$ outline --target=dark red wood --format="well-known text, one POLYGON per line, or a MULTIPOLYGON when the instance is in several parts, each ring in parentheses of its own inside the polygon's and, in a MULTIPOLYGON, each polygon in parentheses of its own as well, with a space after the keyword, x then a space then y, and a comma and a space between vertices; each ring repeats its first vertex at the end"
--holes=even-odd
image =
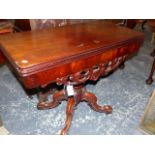
POLYGON ((0 37, 1 49, 21 81, 26 88, 46 87, 48 85, 53 82, 65 86, 72 85, 74 92, 73 96, 68 96, 68 93, 66 89, 60 91, 53 95, 53 101, 47 102, 47 94, 40 94, 39 97, 38 109, 48 109, 56 107, 63 100, 68 100, 66 112, 67 116, 64 129, 62 130, 61 134, 66 134, 69 128, 70 127, 73 109, 80 101, 86 101, 95 110, 101 112, 109 113, 112 111, 112 107, 108 105, 100 106, 97 103, 97 99, 94 94, 88 92, 83 88, 83 84, 88 80, 96 81, 102 76, 106 75, 115 70, 126 61, 128 57, 136 53, 140 47, 144 39, 144 35, 142 33, 134 31, 124 27, 117 26, 111 23, 98 21, 99 22, 86 23, 66 26, 59 28, 49 29, 31 32, 23 32, 19 34, 7 35, 3 37, 0 37))
POLYGON ((4 57, 1 52, 0 50, 0 64, 3 64, 4 62, 4 57))
POLYGON ((31 30, 30 22, 29 19, 15 19, 15 24, 14 22, 15 28, 17 31, 27 31, 31 30))

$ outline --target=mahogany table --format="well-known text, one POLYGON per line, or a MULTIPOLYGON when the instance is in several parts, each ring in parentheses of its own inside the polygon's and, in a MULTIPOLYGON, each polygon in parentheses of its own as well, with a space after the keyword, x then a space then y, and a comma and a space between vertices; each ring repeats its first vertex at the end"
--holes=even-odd
POLYGON ((60 134, 66 134, 71 124, 72 115, 74 107, 77 106, 80 101, 86 101, 91 108, 99 112, 111 113, 113 108, 109 105, 102 106, 98 105, 96 96, 92 93, 87 91, 84 87, 84 83, 88 80, 92 80, 94 81, 98 80, 100 76, 104 76, 117 69, 120 65, 124 63, 127 58, 137 52, 143 41, 144 37, 142 33, 134 31, 124 27, 120 27, 108 22, 99 21, 97 22, 87 23, 72 25, 50 29, 38 30, 31 32, 25 32, 6 35, 0 38, 1 48, 3 53, 15 72, 17 77, 26 88, 30 89, 39 87, 43 88, 47 86, 51 83, 55 83, 58 85, 64 85, 64 89, 57 92, 53 95, 53 101, 51 102, 47 101, 48 93, 40 93, 39 98, 38 109, 51 109, 57 107, 62 100, 67 100, 66 117, 65 125, 60 134))

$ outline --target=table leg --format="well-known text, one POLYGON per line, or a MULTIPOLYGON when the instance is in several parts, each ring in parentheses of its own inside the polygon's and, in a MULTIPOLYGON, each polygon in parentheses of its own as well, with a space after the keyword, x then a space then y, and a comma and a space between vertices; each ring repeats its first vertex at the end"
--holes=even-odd
POLYGON ((152 84, 153 80, 153 78, 152 78, 155 68, 155 57, 153 63, 150 74, 147 80, 146 81, 147 84, 152 84))
POLYGON ((38 109, 42 110, 46 109, 50 109, 54 108, 59 105, 59 103, 63 100, 69 100, 67 101, 66 114, 66 118, 65 125, 61 132, 61 135, 66 135, 71 125, 72 115, 73 115, 73 111, 78 104, 82 101, 84 101, 88 102, 88 103, 92 109, 98 112, 102 112, 107 113, 107 114, 112 112, 112 107, 108 105, 101 106, 97 104, 97 99, 95 95, 93 93, 87 92, 83 84, 81 84, 73 86, 74 91, 74 95, 72 96, 68 96, 67 94, 67 90, 65 89, 62 90, 53 94, 53 101, 49 103, 46 102, 47 96, 47 94, 40 94, 39 98, 40 100, 38 104, 38 109))
POLYGON ((61 135, 66 135, 68 130, 69 130, 71 124, 73 109, 74 108, 76 101, 75 103, 74 97, 70 97, 68 100, 67 104, 66 113, 66 118, 65 125, 61 132, 61 135))
POLYGON ((98 112, 111 113, 112 111, 112 107, 108 105, 101 106, 97 104, 97 97, 92 93, 85 91, 83 95, 82 100, 86 100, 84 101, 88 102, 89 106, 94 110, 98 112))
POLYGON ((58 106, 62 100, 67 100, 67 96, 65 90, 60 90, 62 91, 57 92, 54 94, 53 95, 53 101, 49 103, 46 102, 47 98, 47 94, 41 95, 40 93, 39 100, 40 100, 37 106, 38 109, 41 110, 50 109, 54 108, 58 106))

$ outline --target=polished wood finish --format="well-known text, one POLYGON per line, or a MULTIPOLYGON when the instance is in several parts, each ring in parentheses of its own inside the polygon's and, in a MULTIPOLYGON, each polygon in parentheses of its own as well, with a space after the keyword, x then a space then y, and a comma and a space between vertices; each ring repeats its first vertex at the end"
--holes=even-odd
POLYGON ((82 101, 86 101, 91 108, 96 111, 101 112, 107 113, 107 114, 112 112, 112 107, 108 105, 101 106, 97 104, 97 99, 95 95, 91 93, 86 91, 82 83, 78 85, 74 85, 74 90, 75 94, 74 96, 68 97, 66 89, 60 90, 62 91, 57 92, 53 95, 53 99, 52 102, 48 103, 46 101, 47 98, 41 99, 38 104, 38 109, 42 110, 46 109, 50 109, 54 108, 58 106, 62 100, 67 100, 66 117, 65 126, 62 130, 61 133, 62 135, 66 134, 69 128, 71 123, 72 115, 74 108, 82 101))
POLYGON ((86 101, 95 111, 108 113, 112 112, 112 107, 108 105, 101 106, 97 104, 97 99, 95 95, 89 92, 87 92, 83 86, 86 81, 90 80, 97 81, 102 76, 108 75, 108 74, 116 69, 121 65, 123 65, 127 58, 137 52, 143 41, 144 37, 142 33, 134 31, 124 27, 117 26, 111 23, 98 21, 99 22, 86 23, 66 26, 58 28, 29 32, 23 32, 19 34, 8 35, 0 38, 1 48, 4 54, 17 74, 20 80, 26 88, 34 88, 39 87, 44 88, 54 81, 59 85, 64 85, 64 89, 59 92, 56 92, 53 96, 53 101, 47 102, 47 94, 40 93, 39 98, 38 109, 48 109, 56 107, 63 100, 67 100, 66 119, 65 126, 61 133, 62 134, 66 134, 70 126, 74 107, 81 101, 86 101), (70 95, 66 87, 70 85, 73 86, 73 95, 70 95))
POLYGON ((5 56, 7 57, 14 68, 19 75, 24 84, 28 88, 33 88, 37 87, 41 85, 43 86, 55 81, 56 78, 60 78, 70 74, 76 73, 77 71, 85 69, 104 61, 107 61, 112 59, 118 55, 122 55, 126 53, 126 49, 130 54, 133 50, 138 50, 140 44, 143 40, 143 34, 123 27, 118 27, 113 24, 105 22, 92 22, 91 24, 89 23, 66 26, 59 28, 49 29, 30 32, 26 32, 18 33, 10 35, 6 35, 0 38, 1 47, 5 56), (89 61, 92 57, 93 61, 89 61), (47 76, 48 73, 51 76, 47 76))

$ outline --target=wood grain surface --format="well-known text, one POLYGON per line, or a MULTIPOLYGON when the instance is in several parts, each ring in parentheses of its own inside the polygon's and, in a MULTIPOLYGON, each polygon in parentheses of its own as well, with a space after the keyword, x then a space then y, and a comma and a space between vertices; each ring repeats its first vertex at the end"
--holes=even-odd
POLYGON ((56 78, 60 78, 77 72, 93 66, 102 62, 109 61, 117 57, 122 55, 129 54, 138 50, 142 42, 144 37, 142 33, 134 31, 124 27, 117 26, 112 23, 100 21, 95 22, 71 25, 67 25, 67 26, 49 29, 40 30, 11 34, 0 37, 0 43, 2 52, 9 61, 18 75, 20 76, 21 80, 25 83, 26 87, 35 87, 41 85, 48 84, 56 80, 56 78))

